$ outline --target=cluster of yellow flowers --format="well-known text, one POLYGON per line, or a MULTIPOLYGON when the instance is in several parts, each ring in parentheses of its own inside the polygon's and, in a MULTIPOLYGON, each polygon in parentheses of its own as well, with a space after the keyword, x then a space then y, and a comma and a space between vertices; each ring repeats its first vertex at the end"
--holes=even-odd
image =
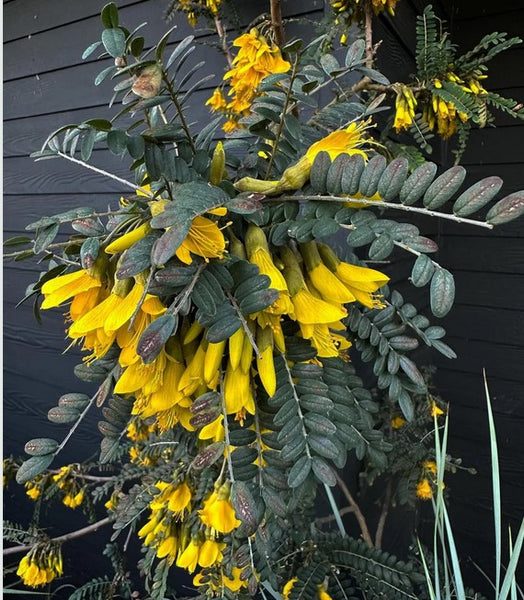
POLYGON ((437 483, 437 466, 435 462, 427 459, 422 465, 422 475, 416 487, 416 493, 417 497, 423 500, 428 500, 432 498, 433 494, 433 489, 437 483))
POLYGON ((22 579, 24 584, 31 587, 38 587, 51 582, 54 578, 63 574, 63 567, 60 547, 57 543, 50 544, 36 544, 20 561, 17 573, 22 579))
MULTIPOLYGON (((446 139, 452 136, 457 130, 458 123, 468 121, 468 115, 458 110, 453 102, 446 101, 434 93, 426 100, 415 96, 414 92, 407 86, 403 84, 395 84, 396 97, 394 127, 397 132, 407 130, 413 122, 418 104, 422 104, 422 116, 431 130, 436 130, 441 137, 446 139)), ((457 84, 465 92, 480 97, 487 94, 479 80, 485 78, 485 75, 481 75, 476 78, 471 78, 466 82, 451 71, 446 76, 446 80, 457 84)), ((442 88, 442 83, 438 78, 432 82, 437 89, 442 88)))
POLYGON ((25 484, 26 494, 33 500, 38 500, 43 491, 55 484, 63 494, 62 503, 68 507, 74 509, 81 505, 85 498, 85 486, 79 483, 79 479, 75 476, 75 469, 74 465, 65 465, 55 474, 49 473, 40 475, 25 484))
POLYGON ((408 86, 400 84, 396 90, 396 99, 395 110, 394 127, 397 132, 404 130, 407 130, 412 123, 416 113, 417 101, 411 89, 408 86))
POLYGON ((198 15, 196 8, 199 5, 210 13, 214 18, 217 14, 222 0, 179 0, 181 10, 185 13, 189 24, 194 27, 197 25, 198 15))
MULTIPOLYGON (((375 15, 377 15, 386 9, 390 15, 394 16, 396 5, 399 0, 330 0, 331 6, 335 14, 335 24, 341 26, 345 29, 349 28, 352 23, 365 21, 365 8, 366 4, 371 8, 375 15)), ((345 45, 347 41, 347 36, 345 32, 341 36, 340 42, 345 45)))
MULTIPOLYGON (((148 521, 138 532, 139 537, 144 539, 144 545, 154 548, 158 558, 167 557, 169 565, 176 561, 176 565, 192 573, 199 567, 206 569, 219 567, 224 558, 222 552, 227 545, 220 539, 222 535, 230 533, 242 523, 237 519, 229 498, 230 490, 229 482, 223 483, 217 482, 214 489, 203 502, 201 508, 197 512, 199 519, 199 527, 189 529, 184 519, 191 510, 192 492, 189 484, 185 481, 172 481, 174 482, 158 481, 154 485, 158 491, 149 505, 151 511, 148 521)), ((224 583, 238 579, 238 574, 232 579, 224 576, 224 583)), ((198 585, 205 585, 205 581, 200 579, 198 585)))
POLYGON ((217 88, 206 104, 214 111, 224 112, 229 117, 223 127, 224 131, 229 132, 237 128, 240 117, 248 115, 252 102, 259 93, 257 89, 265 76, 276 73, 286 73, 291 67, 290 63, 283 59, 278 46, 270 46, 265 38, 255 27, 234 40, 233 45, 239 48, 238 54, 233 60, 233 66, 223 77, 224 81, 230 80, 230 89, 227 95, 231 96, 231 100, 227 101, 222 90, 217 88))

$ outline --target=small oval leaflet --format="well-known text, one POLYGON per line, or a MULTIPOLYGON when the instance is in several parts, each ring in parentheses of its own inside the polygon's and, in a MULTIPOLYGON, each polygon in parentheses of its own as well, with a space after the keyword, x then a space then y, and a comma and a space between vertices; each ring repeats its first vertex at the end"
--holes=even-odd
POLYGON ((467 216, 479 210, 493 199, 502 187, 503 181, 500 177, 492 176, 483 179, 470 187, 461 194, 454 204, 453 211, 457 216, 467 216))
POLYGON ((422 253, 417 258, 413 266, 411 277, 412 284, 416 287, 424 287, 431 279, 435 270, 435 265, 432 260, 422 253))
POLYGON ((430 304, 432 313, 437 317, 442 318, 447 314, 453 305, 455 293, 455 287, 453 275, 447 270, 442 268, 438 268, 432 277, 430 291, 430 304))
POLYGON ((73 422, 77 420, 81 413, 75 408, 63 406, 57 406, 51 408, 48 412, 47 416, 49 420, 54 423, 61 424, 65 424, 73 422))
POLYGON ((225 445, 224 446, 224 442, 216 442, 211 444, 199 452, 192 462, 191 467, 197 471, 209 467, 217 461, 223 454, 225 445))
POLYGON ((301 485, 306 479, 310 473, 312 467, 311 460, 308 456, 301 456, 293 466, 290 471, 288 477, 288 484, 291 488, 295 488, 301 485))
POLYGON ((54 452, 58 446, 58 442, 56 440, 49 438, 36 438, 31 440, 30 440, 25 444, 24 451, 28 454, 32 456, 42 456, 50 454, 54 452))
POLYGON ((258 512, 255 500, 246 483, 239 481, 232 483, 231 494, 231 502, 235 510, 236 517, 242 521, 242 528, 244 535, 249 536, 254 534, 257 530, 259 521, 257 513, 258 512))
POLYGON ((432 210, 440 207, 450 200, 455 193, 461 186, 466 176, 466 171, 463 166, 457 165, 447 170, 438 177, 430 186, 427 190, 423 199, 423 203, 425 207, 432 210))
POLYGON ((22 463, 16 474, 16 480, 18 484, 23 484, 40 474, 50 465, 53 460, 54 456, 53 454, 49 454, 42 456, 34 456, 22 463))
POLYGON ((156 319, 143 333, 137 345, 137 353, 142 359, 145 364, 149 364, 157 357, 175 328, 177 320, 172 314, 168 313, 156 319))
POLYGON ((493 206, 488 213, 486 219, 487 222, 493 225, 499 225, 515 219, 524 214, 524 191, 517 191, 502 199, 493 206))

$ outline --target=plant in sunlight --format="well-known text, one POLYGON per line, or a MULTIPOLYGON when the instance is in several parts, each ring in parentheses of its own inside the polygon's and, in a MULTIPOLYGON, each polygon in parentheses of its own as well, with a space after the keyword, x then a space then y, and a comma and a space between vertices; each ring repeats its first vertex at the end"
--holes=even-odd
POLYGON ((76 344, 84 355, 74 374, 92 387, 91 395, 65 391, 47 414, 52 423, 72 426, 61 441, 38 437, 26 443, 27 460, 6 459, 3 485, 16 478, 40 514, 41 507, 58 502, 90 520, 84 529, 52 537, 36 517, 31 526, 5 523, 6 557, 25 552, 16 569, 24 585, 38 588, 62 576, 68 541, 111 524, 114 531, 105 551, 115 572, 81 585, 70 598, 146 597, 159 600, 173 594, 180 569, 191 575, 195 596, 235 599, 257 595, 294 600, 366 598, 427 598, 425 570, 417 556, 398 558, 382 545, 389 507, 443 499, 442 472, 460 467, 460 460, 434 455, 433 424, 447 417, 446 405, 432 390, 415 351, 422 345, 452 359, 456 354, 443 340, 446 330, 435 322, 451 310, 454 299, 454 275, 429 256, 439 248, 408 217, 420 214, 490 229, 524 213, 524 192, 496 199, 503 181, 492 175, 461 191, 467 171, 459 165, 437 174, 437 166, 423 157, 428 144, 416 135, 409 149, 390 136, 421 124, 446 138, 475 121, 488 103, 521 118, 522 110, 481 87, 487 59, 516 43, 497 33, 448 67, 455 46, 434 31, 436 18, 429 6, 419 20, 416 83, 391 83, 373 67, 373 50, 360 37, 335 50, 331 26, 347 38, 348 21, 371 27, 372 15, 394 11, 396 2, 359 1, 333 3, 333 19, 315 39, 286 41, 278 2, 269 3, 270 16, 226 39, 224 2, 176 2, 167 11, 196 23, 201 15, 213 23, 228 62, 221 85, 212 91, 192 61, 194 35, 172 43, 175 27, 147 52, 144 37, 122 25, 115 3, 103 7, 101 38, 84 51, 84 59, 97 50, 113 62, 95 80, 117 79, 110 105, 120 110, 110 118, 94 118, 53 131, 34 158, 68 160, 119 182, 123 190, 106 211, 88 205, 42 218, 26 226, 32 237, 7 239, 6 246, 26 245, 6 255, 17 260, 43 255, 49 267, 27 291, 37 311, 56 309, 65 315, 66 348, 76 344), (61 465, 60 453, 88 412, 99 412, 100 454, 95 460, 61 465), (425 315, 393 286, 395 270, 389 259, 393 252, 407 252, 413 259, 410 284, 428 289, 429 309, 425 315), (351 455, 362 486, 381 489, 379 521, 357 502, 342 473, 351 455), (130 163, 128 180, 90 163, 95 144, 130 163), (127 571, 122 560, 130 542, 142 548, 137 573, 127 571), (359 532, 348 534, 342 514, 352 512, 359 532), (390 126, 379 132, 375 115, 388 110, 390 126), (195 91, 207 90, 197 123, 195 91), (329 514, 316 514, 316 499, 323 499, 329 514))

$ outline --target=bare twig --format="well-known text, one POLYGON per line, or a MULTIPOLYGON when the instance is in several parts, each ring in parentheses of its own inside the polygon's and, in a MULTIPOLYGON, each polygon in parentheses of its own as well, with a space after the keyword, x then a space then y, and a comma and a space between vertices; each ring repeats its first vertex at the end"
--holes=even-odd
POLYGON ((382 547, 384 529, 386 521, 390 506, 392 494, 392 479, 389 479, 387 485, 384 499, 381 512, 377 526, 375 537, 375 547, 380 548, 382 547))
POLYGON ((227 39, 226 30, 222 23, 221 19, 216 15, 214 15, 214 21, 217 34, 221 43, 224 54, 228 63, 230 69, 234 68, 233 67, 233 59, 229 48, 227 43, 227 39))
POLYGON ((373 64, 373 57, 374 53, 373 49, 372 30, 372 24, 373 14, 372 9, 371 0, 364 1, 364 10, 365 20, 364 24, 365 34, 365 42, 366 64, 366 68, 372 68, 373 64))
POLYGON ((270 0, 270 5, 271 23, 275 38, 276 44, 280 47, 284 46, 285 40, 285 36, 282 18, 281 7, 281 0, 270 0))
POLYGON ((349 504, 352 508, 358 523, 361 530, 361 534, 363 539, 370 548, 374 546, 367 524, 366 520, 359 506, 353 497, 347 486, 338 473, 335 473, 337 483, 349 504))
POLYGON ((102 169, 100 169, 81 160, 75 158, 67 154, 57 151, 57 155, 81 166, 122 183, 122 184, 135 190, 139 190, 146 196, 153 199, 154 195, 151 191, 144 188, 117 176, 102 169))
MULTIPOLYGON (((335 515, 331 514, 324 517, 320 517, 315 519, 315 523, 319 525, 326 524, 335 521, 336 519, 335 515)), ((340 516, 354 512, 354 507, 350 506, 346 506, 338 510, 340 516)))
MULTIPOLYGON (((112 522, 113 518, 111 517, 107 517, 88 526, 60 536, 51 539, 51 541, 61 543, 69 541, 83 536, 96 531, 100 528, 112 522)), ((3 556, 6 556, 28 551, 35 545, 20 545, 12 547, 3 550, 3 556)))

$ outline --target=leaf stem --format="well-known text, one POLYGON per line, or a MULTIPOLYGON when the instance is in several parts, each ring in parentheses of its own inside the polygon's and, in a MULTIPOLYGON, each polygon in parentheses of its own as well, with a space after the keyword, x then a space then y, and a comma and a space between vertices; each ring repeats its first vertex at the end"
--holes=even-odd
POLYGON ((135 190, 139 190, 145 195, 150 198, 154 198, 154 194, 150 191, 134 183, 128 181, 102 169, 98 168, 83 161, 75 158, 64 153, 60 151, 57 151, 56 154, 61 157, 66 159, 73 163, 78 164, 86 168, 119 182, 126 186, 131 188, 135 190))
MULTIPOLYGON (((51 539, 51 541, 61 543, 69 541, 83 536, 93 532, 113 521, 113 517, 107 517, 88 526, 60 536, 51 539)), ((3 550, 3 557, 21 552, 29 551, 35 545, 20 545, 12 547, 3 550)))
POLYGON ((373 206, 423 214, 428 216, 451 220, 460 223, 482 227, 492 230, 494 226, 490 223, 456 216, 452 214, 438 212, 424 208, 389 202, 377 200, 359 199, 349 197, 333 196, 309 195, 285 195, 273 198, 269 197, 264 199, 266 201, 300 201, 304 200, 341 202, 345 203, 356 202, 369 206, 373 206))
POLYGON ((195 154, 197 150, 188 125, 183 112, 182 107, 174 90, 173 86, 166 73, 163 70, 162 77, 164 82, 169 92, 169 94, 179 116, 182 128, 183 128, 189 143, 194 154, 195 154))
POLYGON ((392 480, 391 477, 388 481, 387 485, 384 499, 381 512, 377 526, 375 538, 375 547, 380 548, 382 547, 383 535, 386 521, 390 506, 392 494, 392 480))

